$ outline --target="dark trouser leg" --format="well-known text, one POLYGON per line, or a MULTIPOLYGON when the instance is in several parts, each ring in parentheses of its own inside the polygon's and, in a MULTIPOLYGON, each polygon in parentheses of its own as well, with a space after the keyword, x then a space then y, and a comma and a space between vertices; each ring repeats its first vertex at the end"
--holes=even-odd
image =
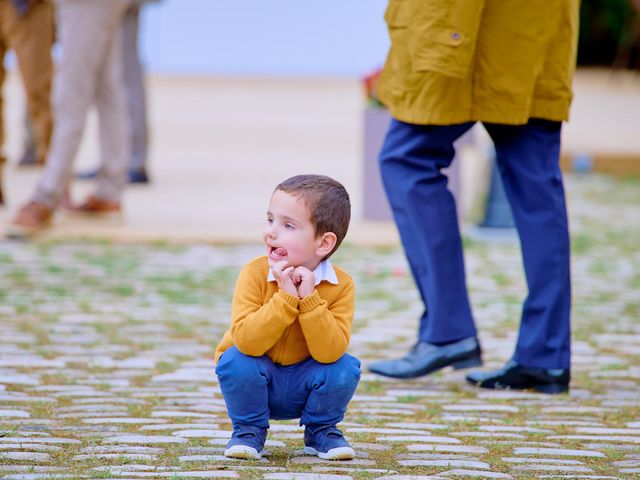
POLYGON ((300 423, 306 426, 320 427, 325 426, 335 426, 343 419, 350 401, 354 394, 360 379, 360 361, 349 354, 345 354, 337 361, 330 364, 323 364, 312 360, 306 362, 299 372, 300 382, 308 393, 308 396, 300 416, 300 423))
POLYGON ((447 126, 419 126, 392 120, 380 157, 381 174, 387 195, 416 284, 425 305, 425 311, 421 320, 419 336, 420 340, 430 343, 447 343, 475 336, 476 332, 467 294, 462 246, 458 224, 455 201, 447 187, 447 177, 440 171, 449 166, 454 157, 453 142, 470 128, 472 123, 447 126))
POLYGON ((485 125, 495 144, 498 164, 520 238, 525 272, 529 293, 524 303, 518 341, 513 360, 524 366, 544 368, 570 368, 570 308, 571 298, 570 275, 570 245, 564 192, 559 162, 561 123, 532 119, 527 125, 513 126, 489 124, 485 125))
POLYGON ((265 428, 269 427, 269 399, 268 384, 270 383, 272 362, 267 356, 255 357, 242 354, 235 346, 225 352, 220 359, 216 368, 216 372, 229 415, 234 429, 247 425, 265 428))

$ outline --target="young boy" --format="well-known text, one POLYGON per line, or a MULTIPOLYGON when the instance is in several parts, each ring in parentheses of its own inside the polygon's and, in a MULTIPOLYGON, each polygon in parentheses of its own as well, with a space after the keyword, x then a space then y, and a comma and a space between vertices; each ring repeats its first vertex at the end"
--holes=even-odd
POLYGON ((349 343, 354 309, 354 283, 347 273, 331 264, 328 259, 345 237, 350 219, 350 203, 348 194, 342 185, 329 177, 317 175, 299 175, 286 180, 276 187, 270 201, 263 238, 267 255, 255 259, 243 267, 238 279, 232 305, 231 326, 216 349, 216 371, 234 431, 224 453, 229 458, 260 459, 271 419, 300 419, 300 424, 305 426, 304 439, 305 453, 333 460, 353 459, 356 454, 336 425, 342 420, 360 379, 360 362, 346 352, 349 343))

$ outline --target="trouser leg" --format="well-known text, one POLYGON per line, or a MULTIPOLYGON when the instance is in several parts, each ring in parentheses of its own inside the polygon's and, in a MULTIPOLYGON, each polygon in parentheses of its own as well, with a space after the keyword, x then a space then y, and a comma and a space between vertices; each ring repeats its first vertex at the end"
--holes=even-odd
POLYGON ((4 60, 8 47, 6 41, 5 34, 7 18, 9 8, 12 8, 8 1, 0 2, 0 168, 1 168, 6 159, 4 149, 5 136, 4 127, 4 110, 3 87, 6 74, 6 70, 4 64, 4 60))
POLYGON ((29 117, 33 128, 36 144, 36 158, 39 163, 44 163, 50 143, 53 125, 53 121, 51 109, 51 88, 53 69, 51 51, 54 39, 54 5, 49 2, 37 2, 31 7, 26 15, 17 19, 10 38, 11 47, 15 50, 22 78, 25 87, 29 117))
POLYGON ((58 18, 59 28, 58 35, 63 53, 60 64, 54 78, 53 105, 55 126, 46 166, 38 184, 33 199, 50 207, 55 206, 70 178, 74 160, 83 134, 87 112, 95 100, 98 77, 107 55, 113 33, 118 25, 122 7, 117 2, 98 0, 58 0, 59 12, 58 18))
POLYGON ((267 356, 255 357, 244 355, 234 345, 220 357, 216 370, 220 386, 234 430, 245 425, 268 428, 270 412, 269 407, 269 395, 268 386, 271 381, 273 364, 267 356))
POLYGON ((431 343, 448 343, 477 335, 466 288, 462 243, 459 231, 455 200, 447 188, 447 179, 442 170, 450 165, 454 157, 453 142, 470 128, 472 123, 447 126, 420 126, 392 120, 380 156, 381 176, 411 270, 425 307, 420 323, 419 339, 431 343))
POLYGON ((360 360, 348 354, 344 354, 339 360, 330 364, 322 364, 312 359, 306 363, 299 373, 301 380, 300 384, 304 386, 308 394, 306 402, 300 416, 300 424, 307 426, 333 426, 342 421, 359 382, 360 376, 360 360))
POLYGON ((495 144, 498 165, 520 238, 528 292, 523 308, 519 335, 514 357, 515 361, 526 366, 545 368, 570 368, 570 314, 571 296, 570 273, 570 244, 564 191, 559 161, 561 123, 534 119, 526 125, 514 126, 489 124, 485 125, 495 144))
POLYGON ((138 41, 140 6, 132 6, 127 11, 124 17, 122 26, 123 48, 124 81, 126 90, 130 121, 131 153, 128 167, 133 170, 140 170, 146 167, 148 143, 148 129, 146 111, 146 95, 143 69, 139 57, 138 41))
POLYGON ((128 164, 130 153, 130 121, 128 113, 123 73, 121 23, 127 3, 119 0, 120 8, 115 9, 110 37, 106 46, 106 57, 98 73, 96 89, 96 104, 98 116, 101 158, 101 166, 98 171, 96 196, 106 200, 119 202, 125 187, 128 164))

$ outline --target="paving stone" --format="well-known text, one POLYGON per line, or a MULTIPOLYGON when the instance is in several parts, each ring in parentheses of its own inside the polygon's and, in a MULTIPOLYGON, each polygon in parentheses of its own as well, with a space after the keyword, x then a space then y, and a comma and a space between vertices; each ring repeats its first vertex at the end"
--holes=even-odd
POLYGON ((498 412, 503 412, 516 413, 520 411, 518 407, 511 405, 480 404, 476 405, 468 404, 458 404, 456 405, 447 405, 443 407, 444 410, 451 411, 475 411, 498 412))
POLYGON ((4 444, 0 443, 0 450, 24 450, 35 451, 54 452, 58 452, 63 450, 62 448, 50 445, 37 444, 33 443, 12 443, 4 444))
POLYGON ((492 438, 498 438, 503 439, 507 438, 514 439, 523 439, 528 438, 524 435, 514 433, 502 432, 462 432, 450 432, 450 434, 454 436, 467 437, 492 438))
POLYGON ((630 428, 626 429, 620 428, 611 428, 589 427, 578 427, 574 430, 578 433, 597 434, 609 434, 614 435, 618 434, 623 435, 640 435, 640 428, 636 429, 630 428))
POLYGON ((138 444, 156 444, 179 443, 185 443, 188 441, 184 438, 175 436, 154 436, 132 435, 119 435, 121 436, 116 436, 105 439, 104 442, 109 443, 138 444))
POLYGON ((163 472, 154 471, 152 472, 128 471, 124 470, 119 474, 134 478, 176 478, 174 477, 185 478, 241 478, 237 472, 231 471, 210 470, 208 471, 179 471, 179 474, 171 471, 167 472, 163 471, 163 472))
POLYGON ((608 436, 602 435, 557 435, 555 436, 549 436, 548 439, 574 440, 595 441, 621 442, 622 443, 640 443, 640 436, 635 436, 613 435, 608 436))
POLYGON ((25 411, 18 410, 0 409, 0 418, 7 418, 11 417, 16 418, 29 418, 30 416, 29 412, 25 411))
POLYGON ((447 459, 437 460, 423 460, 414 459, 410 460, 399 460, 398 463, 403 466, 410 467, 424 466, 443 467, 455 467, 479 469, 490 469, 490 465, 484 462, 464 460, 447 459))
POLYGON ((160 411, 155 411, 151 413, 152 417, 177 418, 212 418, 212 415, 204 413, 188 411, 177 411, 164 410, 160 411))
POLYGON ((410 429, 427 430, 438 430, 443 429, 445 430, 450 428, 450 426, 446 425, 427 423, 422 423, 400 422, 392 422, 387 424, 388 427, 393 427, 410 429))
POLYGON ((518 465, 513 467, 514 470, 523 471, 550 471, 566 473, 593 473, 593 470, 587 467, 581 466, 550 465, 548 464, 535 464, 533 465, 518 465))
POLYGON ((507 463, 547 464, 570 465, 584 465, 584 462, 578 461, 579 460, 561 459, 536 458, 522 457, 504 457, 500 460, 507 463))
POLYGON ((197 429, 214 430, 219 428, 219 424, 209 423, 184 423, 180 424, 174 423, 157 423, 159 424, 147 425, 139 428, 140 431, 158 431, 169 430, 173 431, 189 429, 197 429))
POLYGON ((403 475, 399 474, 397 475, 389 475, 381 477, 378 477, 378 480, 439 480, 445 477, 434 476, 412 475, 403 475))
POLYGON ((375 451, 386 451, 392 448, 388 445, 375 443, 351 442, 350 441, 351 446, 356 450, 375 451))
POLYGON ((0 436, 0 443, 32 443, 39 444, 37 443, 54 444, 78 444, 82 443, 79 440, 66 438, 52 437, 44 437, 35 435, 35 436, 26 437, 22 436, 6 436, 4 437, 0 436))
POLYGON ((263 478, 266 480, 352 480, 352 476, 329 474, 307 473, 268 473, 270 474, 265 474, 263 478))
POLYGON ((158 455, 163 453, 165 449, 150 447, 133 447, 129 445, 110 445, 108 446, 92 446, 83 448, 81 451, 87 454, 103 454, 107 453, 130 454, 135 454, 158 455))
POLYGON ((431 432, 424 430, 416 430, 392 428, 384 428, 362 427, 351 427, 343 429, 349 433, 371 433, 394 434, 421 435, 429 434, 431 432))
POLYGON ((72 457, 72 460, 79 461, 94 459, 105 460, 115 460, 119 461, 122 459, 124 459, 156 461, 158 457, 155 455, 142 454, 130 453, 103 453, 101 454, 86 454, 76 455, 72 457))
POLYGON ((35 375, 22 374, 18 374, 0 373, 0 383, 4 384, 13 385, 38 385, 40 382, 40 377, 35 375))
POLYGON ((26 474, 12 474, 1 477, 0 478, 4 480, 51 480, 71 478, 75 478, 75 475, 66 474, 60 473, 44 473, 40 474, 36 473, 30 473, 26 474))
POLYGON ((399 436, 385 436, 377 437, 377 441, 384 442, 422 442, 429 443, 458 444, 462 442, 459 439, 447 437, 438 436, 422 435, 413 435, 399 436))
POLYGON ((443 472, 437 474, 442 477, 472 477, 477 478, 500 479, 510 479, 514 478, 511 475, 503 473, 478 470, 473 470, 456 469, 443 472))
POLYGON ((50 460, 50 455, 45 453, 39 453, 16 451, 0 451, 0 460, 13 460, 24 461, 45 462, 50 460))
POLYGON ((543 455, 564 456, 587 457, 598 457, 603 458, 607 455, 597 451, 564 449, 548 448, 539 448, 517 447, 514 450, 514 454, 519 455, 543 455))
POLYGON ((131 424, 135 425, 142 424, 160 424, 167 421, 161 419, 141 418, 137 418, 131 417, 127 418, 119 417, 112 417, 108 418, 86 418, 82 419, 83 423, 99 425, 97 424, 131 424))
POLYGON ((598 479, 607 480, 620 480, 619 477, 606 476, 594 475, 582 475, 578 474, 564 475, 555 474, 551 475, 539 475, 538 478, 550 478, 557 479, 561 478, 574 479, 579 479, 600 480, 598 479))
MULTIPOLYGON (((330 463, 328 464, 333 464, 337 463, 333 460, 328 460, 320 458, 316 456, 310 456, 302 454, 302 452, 297 452, 293 455, 303 455, 301 456, 292 456, 289 461, 294 464, 306 465, 321 464, 330 463)), ((375 461, 356 457, 351 460, 344 460, 340 461, 340 465, 374 466, 375 466, 375 461)))
POLYGON ((481 454, 488 453, 488 449, 484 447, 478 446, 450 445, 441 445, 419 444, 409 444, 405 448, 410 451, 425 451, 459 453, 470 453, 481 454))
POLYGON ((187 430, 179 430, 172 432, 172 435, 177 436, 188 438, 222 438, 227 439, 231 437, 233 431, 215 430, 193 429, 187 430))
POLYGON ((610 449, 615 450, 621 452, 638 452, 638 447, 634 444, 622 444, 616 443, 618 444, 604 443, 585 443, 581 446, 594 450, 599 450, 610 449))

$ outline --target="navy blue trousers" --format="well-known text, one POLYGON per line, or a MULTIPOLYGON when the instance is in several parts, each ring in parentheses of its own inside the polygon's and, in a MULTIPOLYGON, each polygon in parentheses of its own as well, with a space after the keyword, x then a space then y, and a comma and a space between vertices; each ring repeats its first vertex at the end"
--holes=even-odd
MULTIPOLYGON (((564 191, 559 163, 561 122, 532 119, 525 125, 484 124, 495 145, 497 163, 514 218, 520 239, 528 292, 523 306, 519 335, 513 359, 524 366, 547 368, 570 368, 570 247, 564 191)), ((473 126, 473 122, 448 126, 416 125, 392 120, 380 156, 381 176, 409 264, 425 307, 420 323, 419 339, 438 345, 477 335, 466 288, 463 254, 454 198, 447 188, 447 177, 440 171, 450 165, 455 155, 453 142, 473 126)))
POLYGON ((285 366, 273 363, 268 356, 253 357, 243 354, 234 346, 223 353, 219 360, 216 370, 220 386, 234 429, 246 425, 269 428, 269 419, 282 420, 300 418, 300 425, 326 426, 335 425, 342 420, 360 379, 360 361, 347 353, 335 362, 328 364, 320 363, 310 358, 296 364, 285 366))

